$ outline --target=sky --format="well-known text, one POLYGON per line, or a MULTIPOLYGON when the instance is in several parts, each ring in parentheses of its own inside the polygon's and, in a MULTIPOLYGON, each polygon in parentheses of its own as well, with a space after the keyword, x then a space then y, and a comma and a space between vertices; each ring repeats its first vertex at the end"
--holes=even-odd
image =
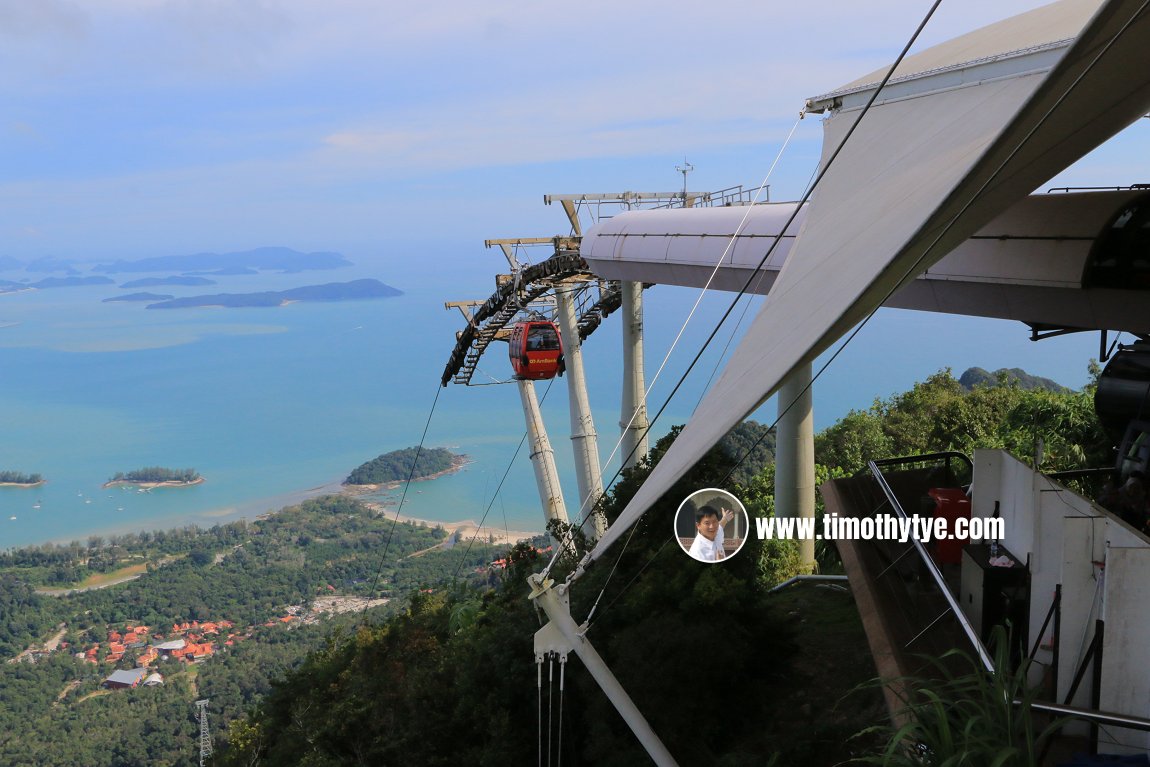
MULTIPOLYGON (((803 101, 892 61, 930 5, 922 0, 667 3, 586 1, 573 6, 536 2, 324 0, 0 0, 0 255, 98 260, 283 245, 302 250, 336 250, 361 263, 378 263, 389 282, 441 280, 446 299, 485 295, 503 260, 481 246, 485 238, 566 233, 560 208, 541 204, 544 193, 675 190, 683 184, 675 166, 693 164, 688 186, 699 191, 762 183, 790 130, 796 130, 770 180, 772 199, 796 199, 811 175, 821 144, 821 127, 815 115, 796 123, 803 101)), ((1108 185, 1150 181, 1140 123, 1051 184, 1108 185)), ((1043 3, 1034 0, 947 0, 932 19, 915 50, 1043 3)))

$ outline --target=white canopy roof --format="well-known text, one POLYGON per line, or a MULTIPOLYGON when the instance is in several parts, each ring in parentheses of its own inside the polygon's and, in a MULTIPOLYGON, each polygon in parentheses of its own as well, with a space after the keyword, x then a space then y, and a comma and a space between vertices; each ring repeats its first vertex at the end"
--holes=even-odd
MULTIPOLYGON (((721 437, 771 395, 797 365, 812 360, 883 302, 893 291, 915 277, 1003 210, 1150 109, 1150 16, 1118 0, 1067 0, 967 35, 965 44, 944 43, 917 56, 922 78, 938 78, 938 69, 964 73, 957 81, 920 88, 908 80, 900 97, 875 103, 819 185, 806 222, 764 306, 725 369, 668 452, 588 557, 594 560, 721 437), (1004 75, 995 52, 1017 51, 1016 34, 1038 53, 1013 58, 1015 72, 1004 75), (1055 49, 1065 51, 1054 64, 1033 58, 1055 49), (996 67, 986 80, 969 74, 982 66, 996 67), (1075 38, 1068 48, 1059 41, 1075 38)), ((824 164, 860 113, 832 94, 813 106, 833 109, 824 129, 824 164)))

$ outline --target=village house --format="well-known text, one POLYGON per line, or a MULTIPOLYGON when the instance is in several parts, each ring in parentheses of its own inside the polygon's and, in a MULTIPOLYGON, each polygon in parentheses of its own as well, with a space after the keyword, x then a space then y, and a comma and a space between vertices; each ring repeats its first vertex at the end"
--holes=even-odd
POLYGON ((148 673, 146 669, 137 668, 129 670, 117 670, 107 677, 103 683, 104 688, 115 689, 135 688, 147 677, 148 673))

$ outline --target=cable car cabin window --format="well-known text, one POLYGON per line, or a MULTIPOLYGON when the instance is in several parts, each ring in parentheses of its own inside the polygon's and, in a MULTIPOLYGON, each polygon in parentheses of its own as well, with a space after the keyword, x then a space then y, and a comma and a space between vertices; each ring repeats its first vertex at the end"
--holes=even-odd
POLYGON ((554 327, 547 325, 537 325, 531 327, 528 332, 526 348, 527 351, 558 351, 560 348, 560 343, 558 335, 554 327))
POLYGON ((1123 208, 1098 238, 1091 253, 1083 280, 1084 287, 1098 287, 1143 290, 1150 289, 1150 197, 1143 196, 1123 208))

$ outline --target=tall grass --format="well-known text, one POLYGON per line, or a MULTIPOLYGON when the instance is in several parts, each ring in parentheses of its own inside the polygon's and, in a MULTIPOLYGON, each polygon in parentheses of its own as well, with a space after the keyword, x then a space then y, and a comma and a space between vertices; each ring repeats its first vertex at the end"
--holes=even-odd
POLYGON ((1031 707, 1037 696, 1037 689, 1026 684, 1029 661, 1024 661, 1016 670, 1010 670, 1010 642, 1005 629, 995 629, 991 643, 996 671, 989 673, 969 654, 955 650, 930 661, 935 675, 901 680, 902 725, 869 728, 862 733, 886 732, 888 736, 885 749, 857 761, 886 767, 1029 767, 1037 764, 1045 743, 1064 724, 1064 720, 1051 722, 1040 729, 1031 707))

